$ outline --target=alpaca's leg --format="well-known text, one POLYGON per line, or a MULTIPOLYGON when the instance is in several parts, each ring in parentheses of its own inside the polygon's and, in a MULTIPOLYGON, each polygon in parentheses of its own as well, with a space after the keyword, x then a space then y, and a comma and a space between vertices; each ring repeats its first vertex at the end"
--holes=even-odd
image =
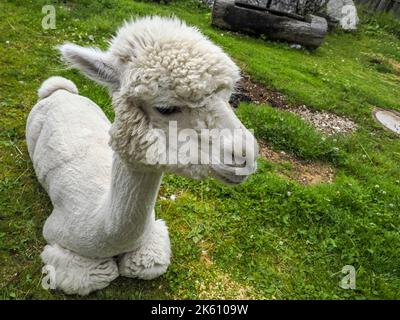
POLYGON ((73 294, 86 295, 93 291, 107 287, 114 279, 118 277, 118 268, 116 263, 112 258, 94 259, 83 257, 71 251, 56 245, 46 245, 41 255, 43 261, 48 272, 54 272, 54 277, 49 279, 55 283, 50 283, 50 288, 59 289, 68 294, 73 294))
POLYGON ((153 279, 165 273, 170 263, 170 258, 171 254, 170 243, 167 226, 163 220, 157 220, 152 226, 148 235, 140 247, 133 251, 121 255, 119 262, 119 272, 121 276, 137 278, 148 280, 153 279))

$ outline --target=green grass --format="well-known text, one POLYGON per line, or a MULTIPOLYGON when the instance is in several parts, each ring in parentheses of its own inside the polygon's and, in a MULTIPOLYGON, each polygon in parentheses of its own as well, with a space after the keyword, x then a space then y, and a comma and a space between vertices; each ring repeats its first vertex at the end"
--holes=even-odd
POLYGON ((81 44, 106 47, 107 40, 125 18, 150 14, 175 15, 198 27, 213 40, 220 45, 254 78, 272 88, 280 90, 293 102, 306 104, 310 107, 348 116, 359 124, 360 129, 353 135, 326 137, 294 115, 265 106, 242 104, 237 113, 247 126, 254 129, 256 136, 278 150, 284 150, 308 161, 324 161, 335 168, 336 176, 334 183, 304 186, 279 174, 277 167, 270 161, 259 159, 259 171, 240 187, 228 188, 213 180, 198 182, 170 175, 163 180, 160 197, 155 212, 169 224, 173 251, 173 262, 167 273, 159 279, 150 282, 120 278, 104 290, 91 294, 88 298, 99 299, 230 298, 303 299, 318 298, 337 299, 400 299, 400 165, 400 142, 398 137, 382 129, 372 120, 371 111, 374 106, 400 110, 400 77, 387 61, 400 62, 400 41, 393 27, 385 27, 382 18, 362 24, 358 33, 330 33, 321 48, 314 52, 292 50, 285 44, 270 42, 211 28, 209 9, 190 1, 178 1, 165 5, 128 0, 18 1, 4 0, 0 4, 0 296, 4 299, 54 299, 77 298, 42 289, 40 253, 45 243, 41 234, 44 221, 51 211, 49 199, 36 180, 24 141, 25 121, 30 110, 36 102, 36 91, 42 81, 52 75, 66 76, 76 83, 81 93, 98 103, 111 119, 113 114, 108 93, 75 71, 65 69, 59 61, 54 46, 67 40, 81 44), (353 265, 357 272, 357 290, 344 290, 339 287, 340 271, 344 265, 353 265), (54 31, 41 29, 42 5, 55 3, 57 12, 57 27, 54 31), (172 193, 178 196, 176 201, 167 200, 172 193))

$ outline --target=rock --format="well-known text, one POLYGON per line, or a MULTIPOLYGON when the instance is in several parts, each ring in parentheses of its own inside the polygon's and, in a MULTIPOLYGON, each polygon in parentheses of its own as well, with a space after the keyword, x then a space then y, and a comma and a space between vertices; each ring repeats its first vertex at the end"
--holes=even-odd
MULTIPOLYGON (((293 13, 285 11, 272 9, 271 10, 255 7, 251 0, 242 0, 238 1, 232 0, 215 0, 212 13, 212 25, 229 30, 262 36, 274 40, 279 40, 302 45, 308 49, 315 49, 319 47, 323 41, 324 36, 328 28, 327 20, 318 16, 310 15, 303 17, 293 13)), ((293 2, 293 0, 287 0, 287 4, 293 2)))
POLYGON ((303 47, 299 44, 292 44, 291 43, 290 48, 298 50, 301 50, 302 48, 303 47))
POLYGON ((326 6, 326 12, 327 16, 333 20, 339 21, 339 24, 343 30, 356 30, 359 20, 356 7, 352 0, 329 0, 326 6))
POLYGON ((298 14, 303 15, 305 16, 309 14, 313 14, 318 15, 318 14, 326 4, 327 0, 298 0, 297 11, 298 14))
POLYGON ((297 13, 297 9, 298 1, 296 0, 272 0, 270 4, 270 8, 276 10, 291 13, 297 13))
MULTIPOLYGON (((262 8, 268 8, 273 10, 296 14, 301 16, 305 16, 311 14, 318 15, 319 11, 320 13, 326 5, 329 0, 239 0, 240 2, 255 6, 262 8)), ((197 0, 206 5, 212 9, 215 0, 197 0)))
POLYGON ((283 12, 301 15, 304 16, 308 14, 315 14, 320 10, 321 6, 325 4, 326 0, 239 0, 244 2, 261 7, 283 12))
POLYGON ((201 0, 199 1, 211 8, 213 6, 214 0, 201 0))

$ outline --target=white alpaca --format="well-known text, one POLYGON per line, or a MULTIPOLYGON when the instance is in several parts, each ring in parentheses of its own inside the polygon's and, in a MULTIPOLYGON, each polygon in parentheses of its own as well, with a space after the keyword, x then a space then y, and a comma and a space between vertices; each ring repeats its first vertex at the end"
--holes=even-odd
POLYGON ((126 23, 112 40, 107 51, 67 44, 60 47, 63 58, 72 66, 79 69, 90 78, 109 87, 115 110, 115 122, 111 124, 99 107, 89 99, 79 95, 76 86, 66 78, 52 77, 45 81, 38 92, 40 100, 31 111, 27 123, 26 135, 29 153, 38 179, 50 196, 54 209, 45 224, 43 234, 48 243, 41 256, 44 263, 55 269, 55 287, 67 293, 84 295, 105 287, 119 275, 151 280, 167 271, 171 253, 168 231, 164 221, 155 219, 154 207, 163 172, 170 172, 199 179, 210 175, 226 183, 240 183, 256 169, 257 146, 254 138, 237 118, 227 102, 239 77, 239 69, 223 51, 208 40, 196 29, 188 26, 176 19, 150 17, 126 23), (254 147, 243 156, 244 146, 239 149, 225 145, 224 150, 247 162, 248 173, 236 175, 239 164, 226 165, 222 163, 200 164, 165 163, 159 161, 172 146, 165 146, 152 129, 157 129, 167 133, 170 121, 176 121, 179 130, 190 128, 199 132, 203 129, 238 129, 254 147))

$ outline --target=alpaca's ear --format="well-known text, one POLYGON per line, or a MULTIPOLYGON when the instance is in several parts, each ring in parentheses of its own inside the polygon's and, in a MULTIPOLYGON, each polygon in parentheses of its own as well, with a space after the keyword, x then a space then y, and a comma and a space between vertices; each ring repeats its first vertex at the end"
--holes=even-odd
POLYGON ((108 54, 96 48, 88 48, 68 43, 58 47, 62 55, 64 61, 73 67, 78 69, 90 78, 99 83, 107 85, 115 88, 119 86, 119 75, 118 68, 108 54))

